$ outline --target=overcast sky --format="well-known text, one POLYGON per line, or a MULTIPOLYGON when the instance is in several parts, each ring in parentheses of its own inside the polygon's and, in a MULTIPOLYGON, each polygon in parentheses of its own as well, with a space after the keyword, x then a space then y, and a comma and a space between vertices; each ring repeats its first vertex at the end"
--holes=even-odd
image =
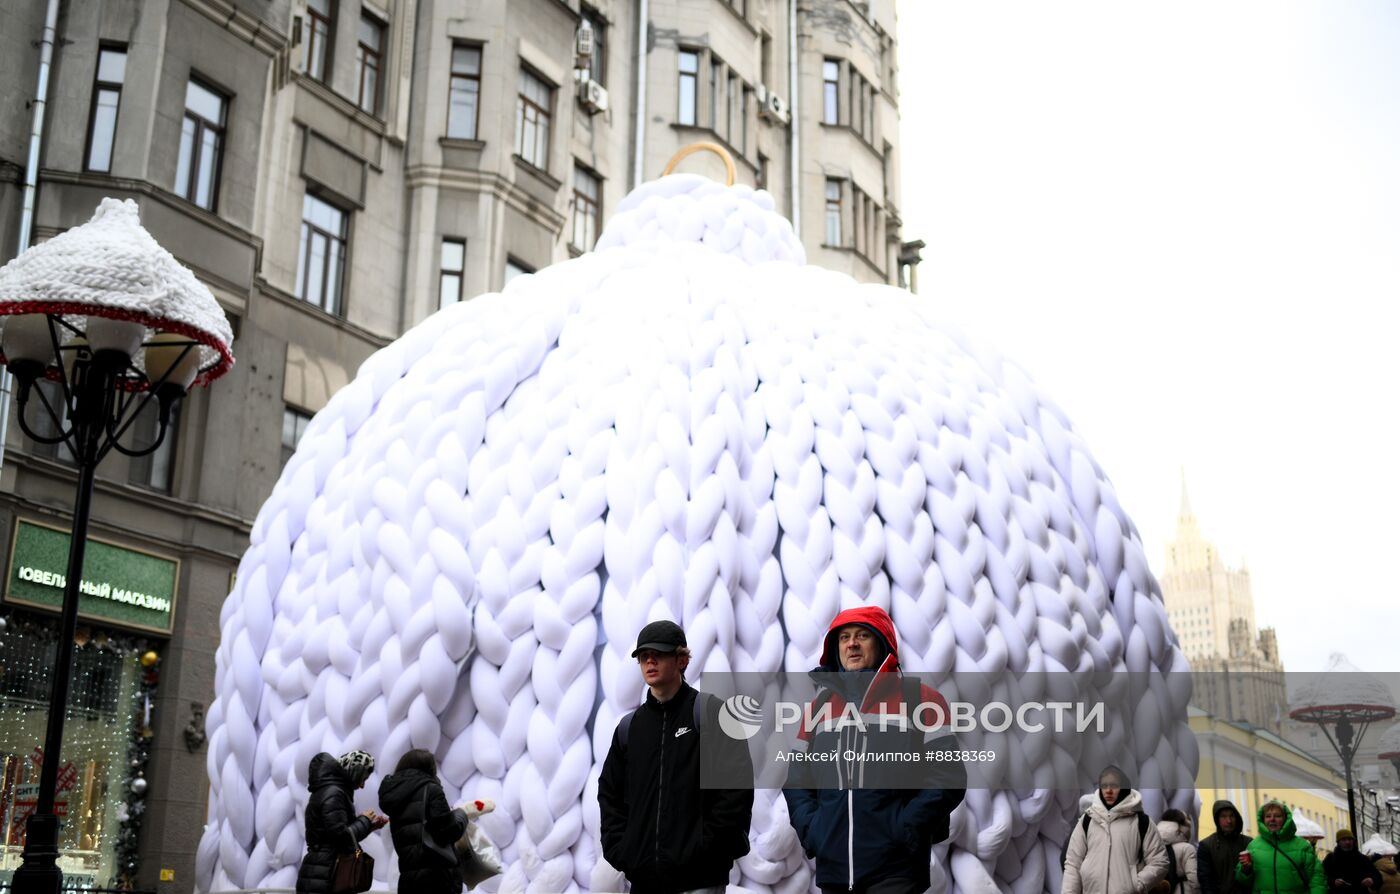
POLYGON ((1183 466, 1200 526, 1231 563, 1248 562, 1259 624, 1276 626, 1288 670, 1320 670, 1337 649, 1366 671, 1400 670, 1400 587, 1393 558, 1400 554, 1400 348, 1400 5, 1389 1, 1106 3, 898 0, 904 235, 927 242, 918 276, 921 296, 944 305, 965 329, 1020 363, 1063 407, 1104 467, 1141 532, 1156 574, 1175 526, 1183 466))

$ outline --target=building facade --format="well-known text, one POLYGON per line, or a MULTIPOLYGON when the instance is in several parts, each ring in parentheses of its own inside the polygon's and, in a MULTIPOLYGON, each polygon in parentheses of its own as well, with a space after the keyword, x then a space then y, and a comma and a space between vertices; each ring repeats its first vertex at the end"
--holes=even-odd
POLYGON ((1159 580, 1168 617, 1194 674, 1192 704, 1216 717, 1246 723, 1280 734, 1287 709, 1285 683, 1275 630, 1268 628, 1257 631, 1249 570, 1226 567, 1216 546, 1202 535, 1183 480, 1181 504, 1175 538, 1167 545, 1165 571, 1159 580))
MULTIPOLYGON (((111 455, 99 470, 90 534, 107 558, 83 603, 65 792, 64 871, 97 884, 189 891, 218 743, 203 741, 203 717, 212 695, 220 612, 254 519, 308 421, 369 355, 447 304, 501 288, 510 279, 591 249, 606 217, 633 185, 658 176, 679 149, 697 141, 718 142, 734 159, 737 182, 768 189, 799 230, 810 260, 870 283, 911 281, 919 243, 904 243, 900 232, 897 52, 894 0, 509 0, 59 0, 38 164, 28 166, 47 0, 6 3, 0 65, 7 115, 0 117, 0 262, 15 256, 26 224, 35 243, 86 221, 104 195, 135 199, 145 227, 212 290, 233 323, 237 364, 226 378, 186 399, 164 444, 143 460, 111 455), (104 589, 145 596, 139 608, 100 596, 104 589)), ((0 881, 17 865, 40 740, 75 475, 61 450, 33 442, 20 431, 9 407, 0 468, 0 524, 7 576, 0 608, 0 881)), ((694 154, 683 169, 724 176, 716 158, 694 154)), ((155 419, 145 419, 131 437, 153 438, 155 419)))

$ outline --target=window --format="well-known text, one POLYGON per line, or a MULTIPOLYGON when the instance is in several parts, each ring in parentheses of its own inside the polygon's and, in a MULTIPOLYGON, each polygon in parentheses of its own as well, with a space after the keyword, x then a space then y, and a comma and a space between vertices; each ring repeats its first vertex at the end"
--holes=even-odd
POLYGON ((740 93, 740 131, 739 140, 736 146, 741 156, 746 154, 748 139, 749 107, 749 97, 751 92, 747 86, 742 86, 740 93))
POLYGON ((883 143, 882 168, 884 196, 888 205, 894 192, 893 178, 894 174, 893 147, 888 141, 883 143))
POLYGON ((723 64, 718 58, 712 55, 710 60, 709 73, 709 80, 710 102, 709 107, 711 128, 718 134, 724 123, 725 119, 721 114, 721 102, 725 81, 723 64))
POLYGON ((227 100, 223 96, 192 78, 187 84, 186 99, 176 180, 176 193, 205 209, 214 210, 217 199, 217 190, 224 135, 227 100))
POLYGON ((465 241, 451 238, 444 238, 442 242, 440 266, 439 309, 441 309, 462 300, 463 280, 465 257, 465 241))
POLYGON ((849 122, 850 127, 863 137, 867 142, 874 146, 875 88, 853 68, 849 70, 849 99, 850 103, 849 122))
POLYGON ((377 115, 380 109, 379 100, 381 74, 383 66, 383 41, 385 26, 370 15, 362 13, 359 28, 359 40, 356 53, 356 77, 358 93, 357 105, 364 111, 377 115))
POLYGON ((333 0, 307 0, 308 14, 308 31, 304 61, 304 70, 311 77, 319 81, 326 81, 328 76, 334 13, 333 0))
POLYGON ((760 67, 762 84, 775 84, 773 66, 772 40, 771 35, 764 33, 761 38, 760 67))
POLYGON ((296 290, 296 297, 334 314, 340 313, 343 274, 346 249, 347 213, 309 193, 304 199, 296 290))
POLYGON ((477 138, 481 65, 481 47, 459 43, 453 45, 450 84, 449 113, 447 136, 451 138, 473 140, 477 138))
POLYGON ((533 269, 509 256, 506 263, 504 278, 504 283, 508 284, 517 277, 533 273, 533 269))
POLYGON ((595 244, 599 227, 601 182, 597 176, 583 167, 576 165, 574 172, 574 205, 570 245, 582 253, 591 250, 595 244))
POLYGON ((760 152, 757 157, 757 162, 755 180, 755 189, 766 189, 768 185, 769 169, 769 160, 767 156, 760 152))
POLYGON ((86 171, 109 172, 114 141, 118 109, 126 62, 126 51, 124 47, 100 47, 91 102, 86 171))
POLYGON ((861 80, 861 87, 865 94, 865 117, 861 124, 861 134, 872 147, 875 143, 875 88, 867 81, 861 80))
POLYGON ((311 415, 290 407, 284 407, 281 443, 281 460, 283 467, 294 453, 312 417, 311 415))
POLYGON ((520 70, 516 122, 516 154, 526 162, 542 170, 548 170, 549 146, 554 88, 531 70, 523 66, 520 70))
POLYGON ((605 84, 606 62, 605 48, 606 24, 600 15, 587 7, 583 7, 581 18, 592 30, 593 38, 593 54, 589 57, 586 69, 588 78, 600 84, 605 84))
POLYGON ((697 80, 699 65, 699 54, 691 50, 681 50, 678 55, 678 124, 694 126, 697 122, 697 80))
POLYGON ((838 179, 827 179, 825 191, 825 231, 824 244, 828 246, 839 247, 841 243, 842 191, 842 182, 838 179))
MULTIPOLYGON (((130 459, 128 478, 130 483, 169 493, 172 487, 180 405, 178 402, 172 410, 166 432, 159 446, 151 454, 130 459)), ((131 444, 137 449, 145 449, 153 443, 159 430, 159 406, 153 399, 139 413, 132 424, 131 444)))
POLYGON ((865 197, 862 191, 853 182, 851 188, 852 226, 852 244, 857 252, 863 253, 866 247, 865 243, 864 220, 865 222, 864 207, 865 197))
POLYGON ((726 108, 729 121, 725 139, 740 149, 742 155, 742 146, 737 146, 741 138, 740 107, 740 95, 743 89, 743 84, 739 79, 731 74, 728 83, 727 103, 726 108))
POLYGON ((853 181, 851 186, 852 224, 853 246, 856 251, 878 266, 881 247, 879 236, 880 209, 871 196, 856 186, 853 181))
POLYGON ((838 60, 826 59, 823 65, 823 113, 822 122, 828 124, 839 124, 839 78, 840 66, 838 60))
POLYGON ((862 80, 858 73, 852 68, 849 73, 848 83, 849 95, 849 125, 854 129, 859 130, 864 117, 862 106, 863 92, 860 87, 862 80))

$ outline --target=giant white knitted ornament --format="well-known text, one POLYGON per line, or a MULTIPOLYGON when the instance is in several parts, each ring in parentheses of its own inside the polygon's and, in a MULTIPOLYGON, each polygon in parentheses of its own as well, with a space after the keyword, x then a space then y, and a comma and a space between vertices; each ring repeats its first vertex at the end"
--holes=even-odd
MULTIPOLYGON (((619 890, 620 878, 599 856, 596 777, 618 719, 644 691, 630 649, 645 622, 670 617, 685 626, 694 655, 690 672, 804 670, 814 665, 827 624, 842 607, 876 603, 892 613, 905 667, 942 673, 979 669, 1011 679, 1042 670, 1151 672, 1119 754, 1131 754, 1141 778, 1193 778, 1197 759, 1184 714, 1190 686, 1167 685, 1165 671, 1186 668, 1136 534, 1105 477, 1063 415, 1016 366, 976 349, 939 322, 938 302, 807 265, 801 246, 767 194, 681 174, 642 186, 622 202, 595 251, 438 313, 374 356, 313 421, 259 517, 223 613, 214 703, 209 715, 210 814, 197 862, 199 891, 292 887, 302 853, 307 766, 314 753, 363 749, 377 756, 379 771, 357 796, 357 810, 373 806, 378 781, 409 747, 435 751, 449 798, 494 798, 498 809, 479 821, 502 850, 507 870, 485 888, 502 891, 619 890)), ((978 789, 969 793, 931 867, 936 891, 1058 891, 1058 853, 1080 793, 978 789)), ((759 790, 739 884, 752 891, 810 891, 813 876, 789 826, 781 793, 759 790)), ((370 835, 364 846, 376 859, 378 886, 392 886, 398 872, 387 835, 370 835)), ((1144 792, 1147 810, 1196 807, 1192 789, 1144 792)))

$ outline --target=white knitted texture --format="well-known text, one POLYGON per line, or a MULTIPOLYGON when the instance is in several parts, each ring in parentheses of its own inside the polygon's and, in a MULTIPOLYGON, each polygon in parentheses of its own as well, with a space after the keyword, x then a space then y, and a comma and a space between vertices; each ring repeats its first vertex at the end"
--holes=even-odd
POLYGON ((1363 672, 1340 653, 1332 653, 1323 672, 1306 675, 1304 681, 1290 697, 1290 705, 1294 710, 1310 707, 1363 706, 1370 707, 1395 708, 1395 699, 1386 683, 1377 677, 1363 672))
MULTIPOLYGON (((0 309, 9 304, 39 302, 113 309, 186 326, 207 335, 227 350, 233 339, 231 325, 209 289, 202 284, 140 225, 138 205, 131 199, 120 200, 104 197, 91 220, 26 250, 0 269, 0 309)), ((213 366, 220 357, 213 347, 202 345, 194 349, 199 352, 201 370, 213 366)), ((139 354, 132 361, 140 365, 143 359, 139 354)), ((74 320, 80 331, 84 326, 81 320, 74 320)))
MULTIPOLYGON (((800 245, 765 194, 680 176, 645 185, 622 204, 596 252, 514 281, 506 291, 446 308, 373 357, 313 421, 260 515, 223 615, 209 743, 210 815, 198 856, 198 891, 292 886, 302 852, 307 763, 317 751, 369 750, 381 768, 357 796, 357 810, 372 806, 379 781, 408 747, 435 751, 448 797, 492 797, 499 808, 480 820, 507 862, 487 891, 619 890, 620 876, 599 857, 596 778, 618 718, 639 702, 644 688, 630 652, 640 627, 660 617, 681 622, 693 651, 692 672, 806 670, 816 661, 827 624, 841 608, 874 603, 891 610, 906 668, 939 672, 982 670, 1006 681, 999 690, 959 696, 1032 698, 1019 684, 1046 670, 1150 671, 1127 735, 1106 741, 1003 738, 1018 765, 1067 766, 1089 748, 1137 769, 1147 811, 1196 808, 1194 790, 1156 791, 1167 767, 1192 779, 1198 762, 1186 719, 1185 667, 1135 531, 1099 468, 1063 415, 1015 366, 975 348, 939 322, 933 302, 804 264, 800 245)), ((1078 798, 1042 790, 970 792, 930 870, 938 892, 1058 891, 1058 852, 1078 798)), ((756 792, 751 853, 739 861, 733 881, 751 892, 808 892, 813 880, 777 791, 756 792)), ((367 838, 381 886, 393 886, 398 870, 385 834, 367 838)))

